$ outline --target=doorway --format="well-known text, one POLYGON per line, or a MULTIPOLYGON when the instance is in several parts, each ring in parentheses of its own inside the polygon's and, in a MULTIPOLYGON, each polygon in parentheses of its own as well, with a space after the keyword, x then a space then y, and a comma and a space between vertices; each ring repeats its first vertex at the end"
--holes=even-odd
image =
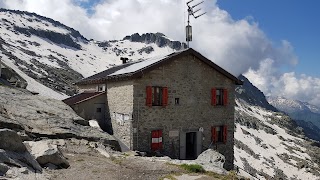
POLYGON ((197 135, 196 132, 189 132, 187 133, 186 134, 186 159, 188 160, 192 160, 196 159, 196 148, 197 150, 196 135, 197 135))
POLYGON ((202 132, 198 131, 194 130, 196 131, 189 131, 185 132, 181 131, 180 134, 180 159, 190 159, 188 160, 196 159, 198 156, 202 151, 202 132))

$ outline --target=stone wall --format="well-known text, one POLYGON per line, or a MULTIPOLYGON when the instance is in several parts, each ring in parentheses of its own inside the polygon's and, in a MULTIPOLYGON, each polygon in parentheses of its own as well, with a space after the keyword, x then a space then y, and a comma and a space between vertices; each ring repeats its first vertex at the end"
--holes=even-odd
POLYGON ((215 148, 226 157, 226 162, 225 166, 228 170, 233 168, 233 162, 234 110, 235 103, 234 96, 235 87, 234 82, 224 76, 193 56, 189 55, 175 60, 145 74, 142 78, 134 80, 134 84, 133 129, 136 129, 133 135, 133 142, 134 148, 143 151, 150 151, 151 139, 151 131, 159 129, 163 130, 163 153, 175 158, 179 157, 180 149, 179 136, 169 137, 169 131, 178 131, 179 133, 191 131, 196 131, 203 126, 203 150, 210 146, 211 142, 211 126, 228 125, 228 135, 226 144, 223 143, 211 146, 215 148), (150 107, 146 107, 146 86, 159 86, 168 87, 169 102, 167 107, 163 107, 156 106, 150 107), (211 88, 228 88, 228 106, 211 106, 211 88), (179 98, 179 105, 175 105, 175 98, 179 98))
POLYGON ((105 104, 106 100, 106 96, 105 95, 101 95, 96 97, 78 104, 72 106, 72 107, 77 114, 81 117, 87 120, 96 119, 96 108, 95 104, 105 104))
POLYGON ((112 126, 112 130, 115 136, 120 140, 130 149, 132 149, 132 128, 131 124, 132 124, 133 101, 133 81, 119 81, 117 82, 108 82, 107 87, 107 109, 109 114, 110 114, 112 126))

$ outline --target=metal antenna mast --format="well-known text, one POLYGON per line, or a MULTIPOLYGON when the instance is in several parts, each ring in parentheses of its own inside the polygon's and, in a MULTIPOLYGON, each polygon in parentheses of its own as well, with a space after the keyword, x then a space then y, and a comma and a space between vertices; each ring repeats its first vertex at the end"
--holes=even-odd
POLYGON ((206 12, 202 13, 200 15, 196 15, 194 14, 201 10, 201 8, 200 8, 196 10, 193 9, 204 2, 205 1, 201 1, 201 2, 196 4, 192 6, 189 4, 195 0, 191 0, 186 3, 188 7, 188 17, 186 29, 186 36, 187 46, 189 49, 189 42, 192 41, 192 26, 190 26, 190 15, 191 15, 196 19, 201 16, 205 14, 206 14, 206 12))

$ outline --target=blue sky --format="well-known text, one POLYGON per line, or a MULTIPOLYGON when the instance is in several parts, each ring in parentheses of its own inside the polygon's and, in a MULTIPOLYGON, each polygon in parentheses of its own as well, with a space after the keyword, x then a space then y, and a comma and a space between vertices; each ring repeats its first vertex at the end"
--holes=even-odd
POLYGON ((293 0, 269 0, 265 1, 249 0, 218 0, 217 4, 222 9, 226 10, 235 20, 251 17, 254 21, 258 23, 260 27, 271 40, 278 41, 284 39, 290 42, 293 47, 295 52, 299 59, 299 64, 291 70, 300 74, 302 73, 313 76, 320 77, 320 19, 319 21, 320 13, 320 1, 314 0, 305 1, 293 0))

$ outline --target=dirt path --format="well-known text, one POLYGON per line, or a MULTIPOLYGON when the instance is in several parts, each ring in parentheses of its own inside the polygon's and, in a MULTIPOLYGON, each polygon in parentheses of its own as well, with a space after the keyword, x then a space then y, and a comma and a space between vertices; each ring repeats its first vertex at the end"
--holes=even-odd
MULTIPOLYGON (((108 158, 102 155, 88 144, 82 142, 74 143, 66 142, 66 145, 60 148, 70 164, 69 169, 49 170, 45 170, 49 175, 51 180, 125 180, 125 179, 132 180, 156 180, 168 178, 185 179, 187 176, 185 171, 178 167, 164 162, 154 161, 149 158, 143 158, 134 156, 122 155, 118 152, 108 152, 112 156, 108 158)), ((205 175, 192 175, 189 179, 206 180, 215 179, 205 175)))

